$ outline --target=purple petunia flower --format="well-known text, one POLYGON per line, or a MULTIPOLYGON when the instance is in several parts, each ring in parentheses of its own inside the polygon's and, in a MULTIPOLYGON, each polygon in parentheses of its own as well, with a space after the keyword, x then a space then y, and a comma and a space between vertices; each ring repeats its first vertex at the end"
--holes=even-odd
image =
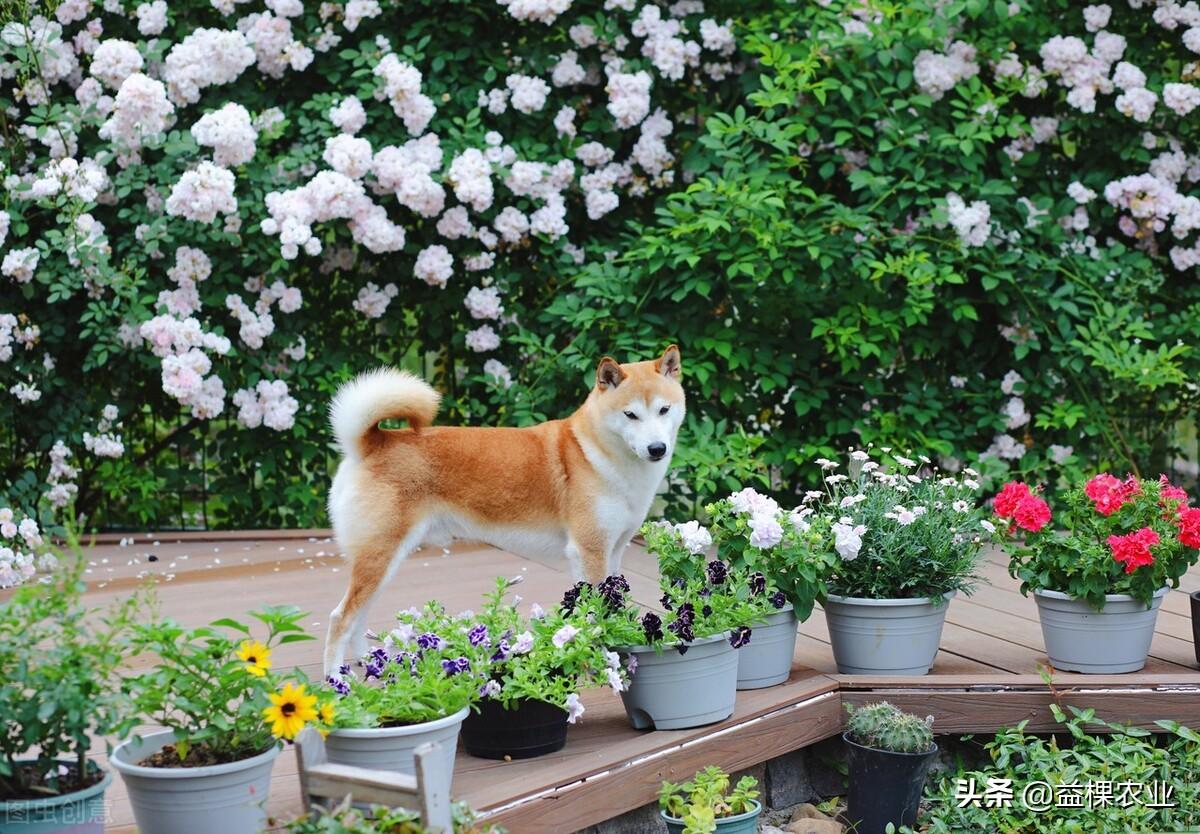
POLYGON ((724 562, 719 560, 715 560, 708 563, 706 571, 711 584, 716 585, 724 584, 728 576, 728 569, 724 562))
POLYGON ((642 627, 648 642, 652 643, 663 639, 664 635, 661 619, 652 612, 647 612, 642 619, 642 627))
POLYGON ((328 677, 327 682, 330 687, 334 691, 340 696, 344 696, 349 694, 351 690, 350 684, 346 681, 340 678, 328 677))
POLYGON ((749 587, 752 595, 757 596, 765 592, 766 588, 766 576, 761 572, 756 572, 749 578, 749 587))
POLYGON ((705 605, 701 610, 702 616, 707 617, 711 616, 713 612, 713 608, 709 605, 705 605))
POLYGON ((443 648, 446 644, 442 638, 433 632, 427 632, 417 636, 417 643, 420 648, 424 650, 435 650, 443 648))
POLYGON ((781 609, 785 607, 787 603, 786 595, 782 591, 778 591, 769 598, 769 602, 777 609, 781 609))
POLYGON ((748 626, 737 626, 732 631, 729 640, 731 646, 735 649, 739 649, 746 645, 750 642, 751 630, 748 626))
POLYGON ((479 690, 479 696, 482 698, 491 698, 499 695, 501 691, 501 687, 500 683, 494 680, 488 680, 479 690))
POLYGON ((624 606, 625 596, 631 589, 629 584, 623 575, 609 575, 597 587, 598 592, 608 607, 614 610, 619 609, 624 606))
POLYGON ((364 666, 364 679, 381 678, 384 667, 384 661, 374 657, 364 666))
POLYGON ((487 625, 480 623, 471 628, 467 634, 468 640, 471 645, 476 647, 490 643, 487 625))
POLYGON ((584 589, 590 587, 587 582, 577 582, 577 583, 569 589, 564 594, 561 606, 566 615, 572 613, 584 589))
POLYGON ((499 643, 495 651, 490 658, 490 662, 494 663, 507 660, 510 655, 511 648, 506 638, 502 639, 499 643))
POLYGON ((350 665, 347 663, 343 663, 339 668, 339 675, 345 677, 353 674, 350 665))
POLYGON ((660 602, 665 610, 669 611, 673 610, 673 601, 670 596, 665 592, 661 598, 660 597, 660 602))
POLYGON ((461 656, 457 658, 444 660, 441 661, 442 668, 449 677, 450 676, 468 671, 470 665, 467 658, 461 656))

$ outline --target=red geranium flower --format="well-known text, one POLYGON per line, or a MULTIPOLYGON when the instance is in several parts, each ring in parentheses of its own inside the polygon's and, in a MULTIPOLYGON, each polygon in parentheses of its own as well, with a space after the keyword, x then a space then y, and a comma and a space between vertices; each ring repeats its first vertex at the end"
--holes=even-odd
POLYGON ((1046 501, 1036 495, 1030 494, 1019 501, 1013 513, 1013 518, 1016 525, 1030 532, 1039 532, 1051 519, 1051 511, 1046 501))
POLYGON ((1160 543, 1160 537, 1155 531, 1147 527, 1122 536, 1111 535, 1107 541, 1113 552, 1113 559, 1124 565, 1125 574, 1131 573, 1140 567, 1153 564, 1154 558, 1149 548, 1160 543))
POLYGON ((1180 527, 1179 540, 1185 547, 1200 549, 1200 508, 1188 508, 1180 512, 1177 521, 1180 527))
POLYGON ((1109 473, 1103 473, 1091 479, 1085 486, 1085 493, 1093 502, 1097 511, 1106 516, 1110 516, 1124 506, 1132 496, 1140 492, 1140 485, 1136 478, 1131 477, 1123 482, 1109 473))
POLYGON ((1170 500, 1179 502, 1183 504, 1187 504, 1189 499, 1186 491, 1170 483, 1165 474, 1160 475, 1160 495, 1163 500, 1170 500))
POLYGON ((1018 505, 1022 500, 1031 496, 1031 492, 1028 485, 1020 482, 1010 482, 1005 484, 1001 491, 994 500, 994 509, 995 515, 1001 518, 1012 518, 1018 505))

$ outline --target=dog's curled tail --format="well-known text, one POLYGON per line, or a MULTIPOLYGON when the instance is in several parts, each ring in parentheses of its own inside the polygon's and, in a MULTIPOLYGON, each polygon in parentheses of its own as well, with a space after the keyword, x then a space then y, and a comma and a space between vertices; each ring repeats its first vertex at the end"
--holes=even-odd
POLYGON ((334 434, 344 455, 355 458, 365 458, 379 434, 378 423, 385 419, 405 419, 413 430, 419 430, 431 424, 439 408, 440 395, 425 381, 408 372, 385 367, 363 373, 340 387, 331 404, 330 419, 334 434))

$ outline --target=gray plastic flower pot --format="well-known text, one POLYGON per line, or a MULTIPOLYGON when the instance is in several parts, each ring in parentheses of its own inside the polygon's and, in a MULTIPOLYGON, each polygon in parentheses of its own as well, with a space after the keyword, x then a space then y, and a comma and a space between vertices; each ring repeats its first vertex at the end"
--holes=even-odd
POLYGON ((660 653, 647 646, 624 647, 615 650, 623 656, 635 656, 637 665, 629 686, 621 695, 631 725, 637 729, 655 728, 660 730, 692 728, 720 721, 732 715, 735 706, 738 671, 737 651, 728 642, 729 632, 695 640, 682 655, 675 647, 664 647, 660 653))
POLYGON ((326 740, 326 750, 329 762, 378 770, 394 771, 411 775, 415 773, 413 751, 426 742, 439 744, 439 766, 445 774, 446 784, 451 784, 460 728, 470 711, 467 706, 452 715, 436 720, 413 725, 387 728, 337 729, 330 732, 326 740))
MULTIPOLYGON (((760 803, 754 802, 754 809, 745 813, 730 817, 716 819, 716 833, 721 834, 755 834, 758 830, 758 819, 761 813, 762 807, 760 803)), ((685 829, 684 821, 670 816, 664 811, 660 811, 660 815, 665 823, 669 834, 681 834, 685 829)))
POLYGON ((112 772, 104 771, 100 781, 82 790, 64 795, 24 800, 15 800, 0 802, 0 832, 7 834, 103 834, 108 813, 104 797, 105 792, 112 780, 112 772))
POLYGON ((791 605, 787 605, 784 609, 770 615, 765 623, 753 627, 749 643, 737 651, 738 661, 737 690, 748 690, 764 688, 780 684, 788 679, 794 657, 798 623, 791 605))
POLYGON ((110 762, 124 780, 140 834, 257 834, 264 826, 267 818, 266 807, 272 768, 279 751, 277 745, 257 756, 231 763, 191 768, 160 768, 143 766, 137 763, 174 741, 173 732, 166 730, 128 740, 114 749, 110 762))
POLYGON ((1160 605, 1169 588, 1165 587, 1155 593, 1149 608, 1129 595, 1109 594, 1102 610, 1096 611, 1087 602, 1057 591, 1035 589, 1034 594, 1038 607, 1045 646, 1050 664, 1056 669, 1094 674, 1112 674, 1139 671, 1145 664, 1152 639, 1160 605))
POLYGON ((957 591, 950 591, 943 595, 943 601, 936 605, 929 599, 873 599, 830 595, 823 604, 833 651, 839 674, 922 675, 929 673, 937 653, 948 606, 957 591))

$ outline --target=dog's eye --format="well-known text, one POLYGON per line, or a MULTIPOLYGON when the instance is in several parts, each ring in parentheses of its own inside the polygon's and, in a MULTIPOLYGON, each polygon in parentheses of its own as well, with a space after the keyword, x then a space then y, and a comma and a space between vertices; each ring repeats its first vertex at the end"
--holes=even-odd
POLYGON ((625 411, 624 414, 627 418, 631 420, 635 420, 639 419, 637 415, 630 411, 625 411))
POLYGON ((669 412, 670 408, 670 406, 663 406, 659 411, 660 416, 661 415, 665 415, 669 412))

